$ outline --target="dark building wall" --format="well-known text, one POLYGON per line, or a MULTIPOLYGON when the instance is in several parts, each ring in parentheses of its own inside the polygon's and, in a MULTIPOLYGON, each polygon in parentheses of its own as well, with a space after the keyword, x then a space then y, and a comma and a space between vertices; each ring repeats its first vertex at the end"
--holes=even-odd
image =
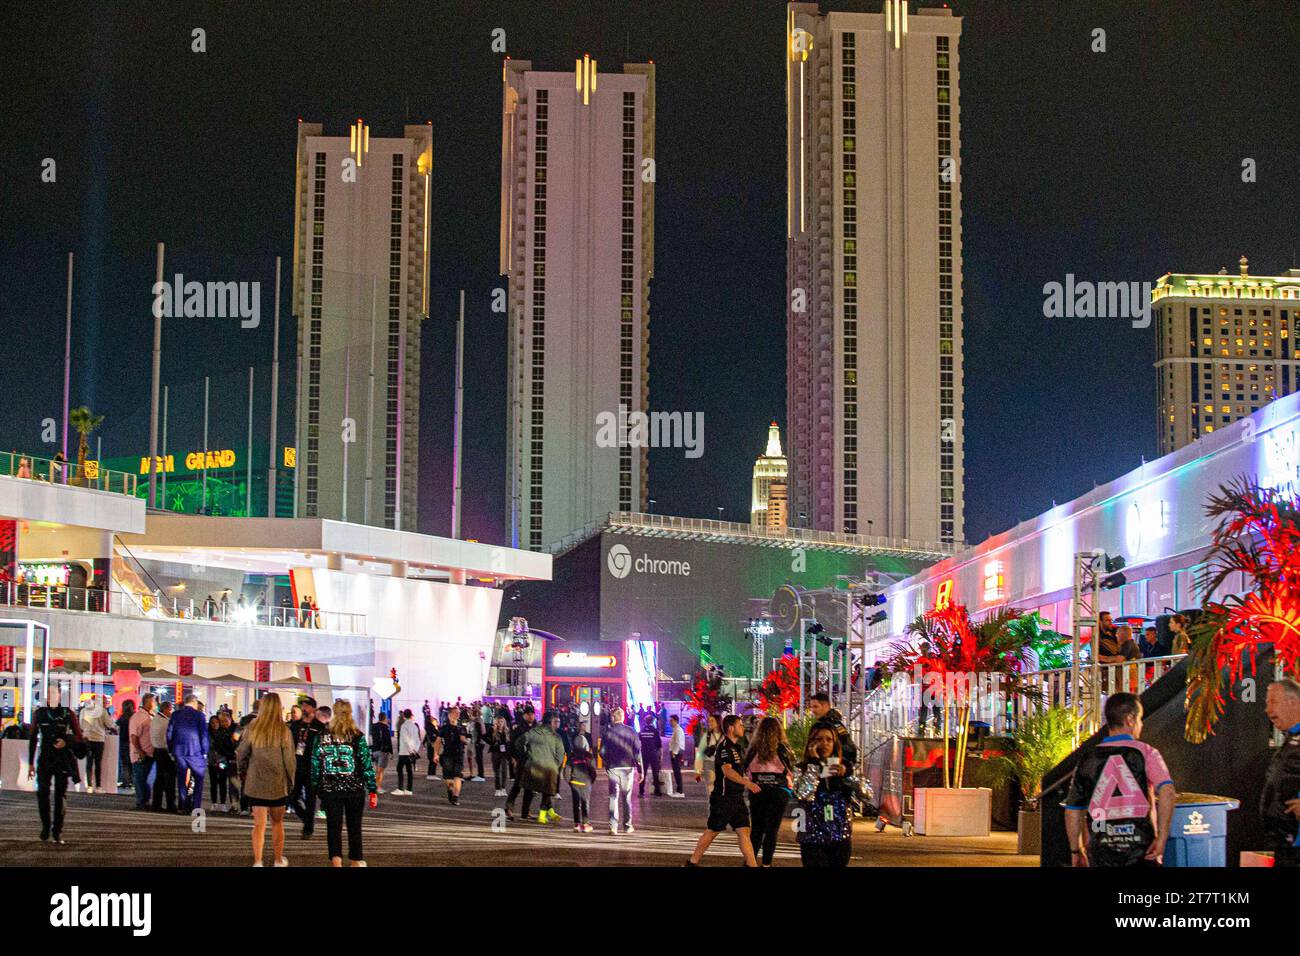
POLYGON ((553 565, 553 579, 548 582, 519 582, 507 588, 502 600, 500 626, 505 626, 512 617, 521 616, 527 619, 531 627, 550 632, 561 638, 578 641, 602 639, 600 624, 600 590, 603 578, 598 572, 601 555, 599 538, 593 538, 558 558, 553 565))

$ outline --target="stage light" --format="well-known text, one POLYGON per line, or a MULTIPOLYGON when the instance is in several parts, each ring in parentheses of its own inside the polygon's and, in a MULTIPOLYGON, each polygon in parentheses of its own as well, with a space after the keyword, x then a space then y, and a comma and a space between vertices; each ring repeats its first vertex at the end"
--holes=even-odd
POLYGON ((887 612, 882 610, 871 616, 867 621, 868 625, 874 625, 882 622, 887 619, 887 612))
POLYGON ((1100 583, 1101 590, 1110 590, 1122 587, 1126 584, 1126 578, 1124 574, 1120 573, 1116 573, 1103 578, 1100 583))

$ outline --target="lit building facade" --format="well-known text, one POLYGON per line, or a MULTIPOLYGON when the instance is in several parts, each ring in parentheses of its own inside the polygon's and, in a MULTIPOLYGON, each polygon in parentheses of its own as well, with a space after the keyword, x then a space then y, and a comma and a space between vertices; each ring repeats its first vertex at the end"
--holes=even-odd
POLYGON ((821 12, 817 3, 790 3, 787 13, 788 302, 787 434, 792 518, 822 531, 898 536, 949 544, 963 540, 961 189, 958 75, 961 20, 945 7, 910 12, 905 0, 886 0, 880 14, 821 12))
POLYGON ((1300 389, 1295 341, 1300 327, 1300 269, 1291 269, 1279 277, 1251 276, 1247 258, 1242 256, 1237 275, 1168 274, 1158 280, 1152 294, 1152 308, 1157 330, 1158 428, 1160 454, 1166 454, 1249 415, 1271 401, 1300 389))
POLYGON ((503 69, 500 273, 509 277, 507 507, 511 541, 518 547, 541 550, 615 511, 645 511, 647 450, 621 441, 608 448, 596 441, 598 416, 648 410, 649 282, 653 275, 653 242, 655 81, 653 64, 628 64, 621 73, 599 73, 596 61, 584 56, 571 72, 534 71, 528 61, 507 61, 503 69))
POLYGON ((786 518, 788 463, 781 449, 779 426, 775 421, 769 425, 769 436, 764 454, 757 458, 754 465, 752 483, 751 526, 756 529, 772 529, 773 519, 780 525, 780 530, 784 530, 786 518), (777 505, 775 511, 770 507, 775 497, 777 505))
POLYGON ((429 186, 432 134, 428 125, 406 126, 402 137, 371 138, 369 127, 359 120, 345 136, 323 136, 321 124, 298 123, 292 306, 298 320, 298 366, 296 514, 303 517, 323 517, 407 530, 416 528, 419 417, 420 327, 428 312, 429 186))

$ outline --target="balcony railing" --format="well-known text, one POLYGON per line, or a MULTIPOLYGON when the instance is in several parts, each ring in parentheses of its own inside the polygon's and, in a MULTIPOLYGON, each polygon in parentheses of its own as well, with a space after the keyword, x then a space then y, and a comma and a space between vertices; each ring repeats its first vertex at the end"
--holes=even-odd
POLYGON ((345 634, 366 634, 365 614, 324 610, 302 610, 294 608, 223 601, 195 601, 168 597, 159 593, 127 591, 116 587, 111 589, 50 586, 28 583, 4 582, 0 584, 0 605, 41 609, 97 612, 144 618, 184 620, 233 626, 312 629, 345 634))
POLYGON ((98 462, 88 460, 83 466, 74 461, 66 461, 11 452, 0 452, 0 475, 66 485, 135 496, 137 485, 137 475, 130 473, 101 468, 98 462))
MULTIPOLYGON (((1087 662, 1080 667, 1081 689, 1079 701, 1073 699, 1071 667, 1025 673, 1021 679, 1026 692, 1009 696, 1003 693, 975 694, 970 720, 987 724, 992 735, 1011 733, 1020 715, 1037 706, 1075 708, 1089 721, 1096 723, 1100 715, 1091 714, 1091 701, 1103 701, 1111 694, 1121 692, 1140 694, 1168 673, 1186 655, 1176 655, 1097 665, 1095 671, 1087 662), (1094 695, 1092 683, 1095 672, 1100 693, 1094 695)), ((892 735, 937 736, 942 723, 942 712, 929 704, 922 706, 923 687, 905 675, 896 675, 891 682, 872 691, 866 698, 866 736, 869 747, 892 735)))

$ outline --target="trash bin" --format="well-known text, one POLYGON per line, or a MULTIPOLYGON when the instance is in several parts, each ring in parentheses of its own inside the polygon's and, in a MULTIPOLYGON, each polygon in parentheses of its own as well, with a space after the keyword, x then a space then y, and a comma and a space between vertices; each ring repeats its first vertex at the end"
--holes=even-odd
POLYGON ((1240 806, 1238 799, 1205 794, 1179 793, 1164 856, 1164 865, 1174 867, 1226 867, 1227 812, 1240 806))

